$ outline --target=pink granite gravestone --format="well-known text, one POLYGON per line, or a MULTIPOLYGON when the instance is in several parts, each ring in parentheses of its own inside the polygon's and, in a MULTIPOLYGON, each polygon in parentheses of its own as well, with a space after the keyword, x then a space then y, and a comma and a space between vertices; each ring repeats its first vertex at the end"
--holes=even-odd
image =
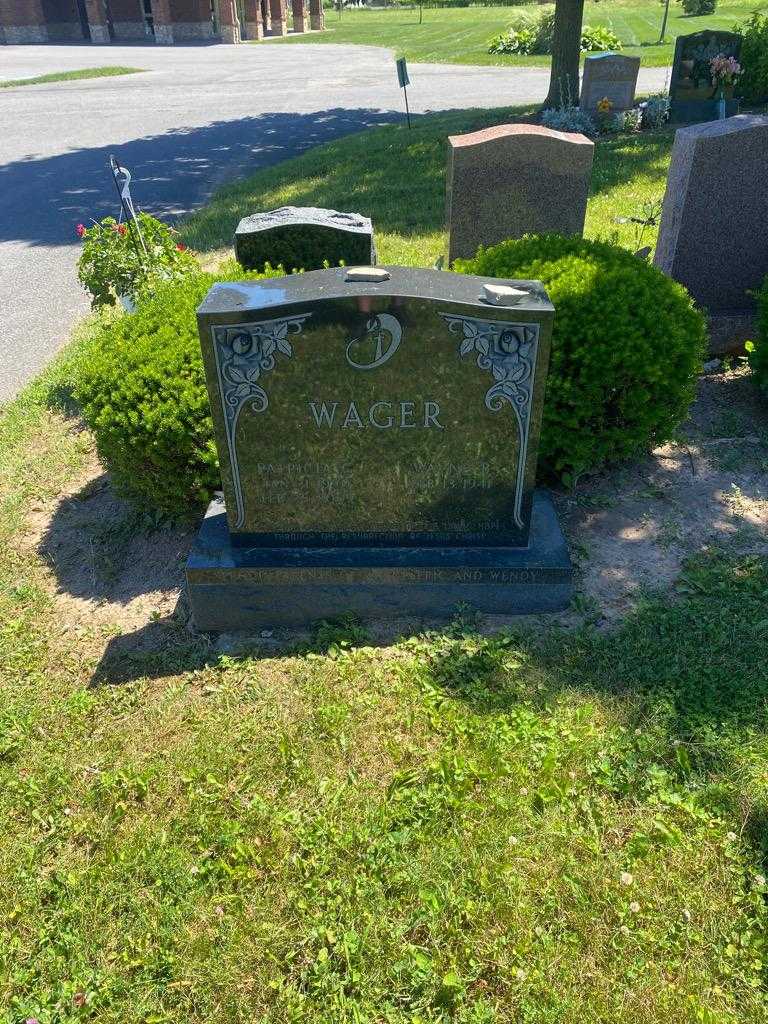
POLYGON ((768 271, 768 116, 740 115, 684 128, 676 131, 655 257, 656 266, 686 287, 698 304, 709 311, 720 350, 728 350, 728 325, 742 332, 756 303, 751 292, 759 288, 768 271))
POLYGON ((449 137, 447 180, 447 218, 449 238, 449 260, 474 257, 480 245, 487 246, 532 233, 582 234, 595 145, 582 134, 557 132, 537 125, 507 124, 465 135, 449 137))

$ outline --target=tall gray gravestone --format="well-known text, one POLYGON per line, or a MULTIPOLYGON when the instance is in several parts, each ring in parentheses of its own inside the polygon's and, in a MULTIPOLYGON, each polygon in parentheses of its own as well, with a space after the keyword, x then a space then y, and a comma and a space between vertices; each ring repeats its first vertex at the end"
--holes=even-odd
POLYGON ((585 57, 581 91, 580 107, 590 114, 595 112, 599 103, 603 100, 608 99, 616 112, 628 110, 634 106, 636 86, 641 62, 640 58, 609 52, 585 57))
POLYGON ((550 498, 534 489, 538 442, 554 312, 540 282, 503 283, 445 272, 395 268, 331 269, 265 281, 215 285, 197 313, 226 504, 212 502, 187 567, 188 589, 196 627, 212 631, 246 629, 267 623, 298 624, 348 612, 366 617, 449 616, 460 601, 490 613, 541 612, 565 607, 571 594, 571 565, 550 498))
MULTIPOLYGON (((717 90, 712 83, 710 61, 719 54, 739 60, 743 38, 740 34, 723 31, 705 30, 697 33, 677 37, 670 83, 670 119, 673 123, 710 121, 718 118, 717 90)), ((738 100, 734 99, 732 86, 726 92, 726 117, 738 114, 738 100)))
POLYGON ((728 119, 682 128, 676 131, 655 258, 656 266, 686 287, 698 304, 709 312, 715 351, 726 351, 741 339, 738 334, 749 331, 756 301, 750 293, 759 288, 768 271, 768 116, 740 115, 728 119))
POLYGON ((239 222, 235 235, 235 253, 237 261, 247 270, 262 270, 267 262, 274 268, 281 266, 287 271, 320 269, 326 264, 331 266, 359 264, 376 264, 372 220, 359 214, 311 207, 283 207, 275 210, 248 216, 239 222))
POLYGON ((480 245, 489 246, 530 233, 582 234, 595 145, 582 134, 557 132, 537 125, 507 124, 464 135, 449 137, 447 184, 448 259, 474 258, 480 245))

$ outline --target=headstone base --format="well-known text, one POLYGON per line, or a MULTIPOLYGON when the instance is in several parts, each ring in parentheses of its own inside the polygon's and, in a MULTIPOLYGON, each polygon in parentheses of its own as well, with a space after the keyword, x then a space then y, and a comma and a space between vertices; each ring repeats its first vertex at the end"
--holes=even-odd
MULTIPOLYGON (((718 99, 710 100, 673 100, 670 109, 670 122, 675 124, 688 123, 702 123, 720 120, 719 105, 718 99)), ((726 101, 725 114, 726 118, 739 114, 739 99, 730 99, 726 101)))
POLYGON ((482 613, 502 615, 543 613, 563 610, 572 598, 573 572, 568 550, 551 498, 545 491, 535 492, 528 548, 249 548, 231 544, 223 501, 217 497, 210 505, 186 567, 188 593, 195 627, 202 632, 230 632, 272 626, 298 626, 349 613, 364 619, 418 616, 449 619, 463 603, 482 613))

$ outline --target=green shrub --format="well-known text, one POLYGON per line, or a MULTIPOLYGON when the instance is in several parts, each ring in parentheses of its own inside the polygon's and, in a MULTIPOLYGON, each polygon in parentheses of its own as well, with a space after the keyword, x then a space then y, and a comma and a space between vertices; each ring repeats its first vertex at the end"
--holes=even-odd
POLYGON ((620 50, 622 47, 622 43, 618 36, 605 26, 591 26, 585 25, 582 30, 581 43, 581 52, 587 52, 596 51, 601 52, 605 51, 620 50))
POLYGON ((741 33, 743 38, 740 61, 743 70, 737 84, 737 94, 750 103, 762 103, 768 99, 768 15, 755 12, 746 22, 735 26, 734 31, 741 33))
POLYGON ((683 8, 686 14, 694 16, 699 16, 711 14, 716 10, 716 0, 680 0, 683 8))
POLYGON ((764 395, 768 398, 768 277, 766 277, 761 290, 758 294, 758 307, 759 311, 758 324, 758 339, 756 343, 748 341, 747 346, 749 361, 756 383, 764 395))
MULTIPOLYGON (((554 12, 544 12, 533 20, 523 12, 507 31, 496 35, 489 42, 489 54, 547 55, 552 53, 554 30, 554 12)), ((586 25, 582 28, 581 45, 582 52, 611 50, 621 49, 622 43, 612 31, 602 26, 593 27, 586 25)))
POLYGON ((507 279, 541 279, 556 309, 551 361, 547 386, 540 454, 542 472, 571 484, 582 473, 612 461, 631 457, 669 440, 686 414, 693 397, 705 347, 705 323, 684 288, 628 251, 603 242, 551 235, 525 237, 479 251, 475 260, 455 261, 460 272, 507 279))
POLYGON ((147 506, 175 519, 197 512, 221 484, 196 324, 196 309, 214 281, 275 276, 273 270, 266 274, 246 274, 234 262, 227 273, 217 276, 197 272, 180 280, 162 283, 150 298, 141 301, 134 314, 123 315, 104 324, 90 344, 74 390, 87 424, 95 436, 100 458, 112 477, 116 489, 139 506, 147 506))

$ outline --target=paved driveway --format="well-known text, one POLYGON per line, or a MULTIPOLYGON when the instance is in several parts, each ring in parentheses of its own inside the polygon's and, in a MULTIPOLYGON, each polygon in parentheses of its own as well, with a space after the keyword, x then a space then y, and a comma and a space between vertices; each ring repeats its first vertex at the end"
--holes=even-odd
MULTIPOLYGON (((279 161, 336 136, 401 117, 402 105, 390 52, 376 48, 343 46, 175 46, 1 46, 2 78, 30 77, 50 71, 117 64, 147 69, 140 75, 39 85, 0 91, 0 402, 12 397, 51 357, 66 340, 73 323, 89 309, 74 273, 79 250, 74 225, 116 212, 115 191, 106 169, 112 151, 134 174, 133 195, 143 209, 161 216, 177 216, 200 205, 223 180, 279 161)), ((537 68, 511 70, 442 65, 413 65, 410 99, 415 112, 540 101, 546 93, 547 73, 537 68)), ((641 89, 663 86, 664 69, 644 72, 641 89)))

